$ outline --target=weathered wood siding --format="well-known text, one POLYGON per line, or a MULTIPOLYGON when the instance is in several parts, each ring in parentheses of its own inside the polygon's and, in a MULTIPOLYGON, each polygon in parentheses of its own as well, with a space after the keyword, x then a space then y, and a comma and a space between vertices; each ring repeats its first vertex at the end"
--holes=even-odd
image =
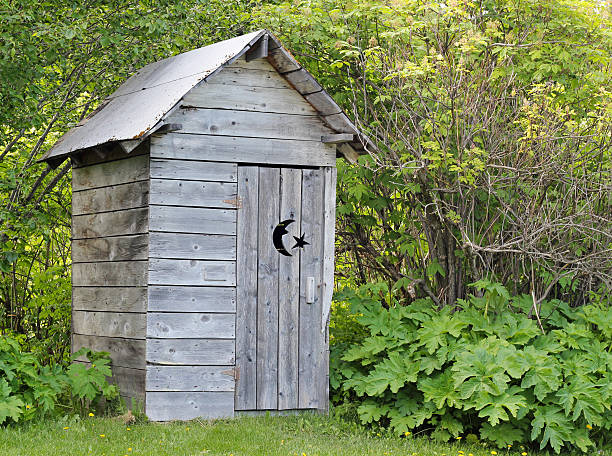
MULTIPOLYGON (((185 419, 201 417, 233 416, 234 410, 295 409, 300 407, 298 390, 300 283, 289 278, 299 277, 300 257, 281 258, 272 245, 271 232, 282 217, 300 219, 303 169, 259 167, 263 165, 330 167, 335 165, 335 147, 321 143, 321 136, 330 133, 313 108, 264 60, 249 62, 239 60, 189 92, 166 122, 181 125, 180 130, 151 137, 148 275, 148 314, 146 322, 147 414, 151 420, 185 419), (278 196, 282 185, 284 197, 278 196)), ((321 337, 320 314, 311 322, 314 337, 321 337)), ((319 399, 305 402, 306 408, 321 408, 319 399)), ((318 230, 322 227, 323 214, 321 201, 313 210, 320 210, 318 230)), ((122 244, 113 248, 119 258, 126 247, 122 244)), ((323 347, 315 341, 316 350, 323 347)))
POLYGON ((111 356, 114 381, 118 386, 123 397, 144 402, 145 388, 145 371, 147 291, 149 163, 148 146, 145 144, 128 156, 118 148, 105 155, 88 152, 74 160, 72 176, 73 193, 72 212, 72 280, 73 284, 72 339, 72 351, 87 347, 97 351, 108 351, 111 356))

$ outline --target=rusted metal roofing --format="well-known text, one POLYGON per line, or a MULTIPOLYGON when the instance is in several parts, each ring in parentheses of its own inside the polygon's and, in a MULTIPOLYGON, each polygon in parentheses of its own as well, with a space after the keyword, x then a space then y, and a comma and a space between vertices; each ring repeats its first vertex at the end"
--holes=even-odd
POLYGON ((200 82, 234 61, 256 46, 261 39, 266 39, 268 44, 268 60, 306 99, 319 113, 325 123, 338 133, 351 133, 357 136, 350 146, 361 152, 365 143, 373 146, 369 139, 362 135, 334 101, 316 81, 293 57, 267 29, 251 33, 177 55, 148 65, 139 70, 106 99, 90 116, 62 136, 41 159, 56 165, 72 154, 81 150, 113 142, 144 139, 163 125, 164 118, 177 104, 185 94, 200 82))

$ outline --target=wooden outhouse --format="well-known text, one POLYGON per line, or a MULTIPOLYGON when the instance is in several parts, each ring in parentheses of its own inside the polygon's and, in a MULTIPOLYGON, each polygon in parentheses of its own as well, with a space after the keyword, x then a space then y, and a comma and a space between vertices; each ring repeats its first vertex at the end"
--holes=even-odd
POLYGON ((64 135, 42 159, 54 167, 69 157, 73 163, 72 178, 72 351, 84 346, 110 352, 114 378, 123 397, 140 402, 151 421, 229 416, 239 412, 328 409, 328 357, 327 326, 333 283, 336 158, 343 155, 351 159, 363 150, 363 137, 327 93, 269 32, 262 30, 172 57, 146 66, 120 86, 92 115, 64 135))

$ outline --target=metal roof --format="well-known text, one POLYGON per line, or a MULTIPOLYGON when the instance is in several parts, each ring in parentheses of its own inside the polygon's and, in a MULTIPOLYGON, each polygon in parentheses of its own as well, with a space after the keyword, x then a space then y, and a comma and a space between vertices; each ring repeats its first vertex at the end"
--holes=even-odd
POLYGON ((306 99, 319 113, 325 123, 338 133, 350 133, 361 136, 350 144, 357 150, 363 149, 362 143, 372 143, 358 131, 341 109, 316 81, 291 55, 267 29, 254 32, 184 53, 147 65, 136 72, 111 95, 101 103, 100 107, 80 123, 63 135, 41 159, 57 165, 68 156, 81 150, 112 142, 143 139, 163 125, 164 118, 177 104, 185 94, 200 82, 234 61, 256 46, 261 38, 268 40, 268 60, 306 99))

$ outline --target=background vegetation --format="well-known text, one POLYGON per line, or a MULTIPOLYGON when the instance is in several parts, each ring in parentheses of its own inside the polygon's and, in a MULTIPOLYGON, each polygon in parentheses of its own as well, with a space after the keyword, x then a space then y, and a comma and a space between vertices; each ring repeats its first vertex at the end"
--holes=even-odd
MULTIPOLYGON (((353 403, 363 424, 388 426, 395 432, 421 432, 446 440, 467 432, 500 445, 512 440, 532 440, 541 447, 590 449, 609 443, 611 390, 612 188, 611 8, 609 2, 570 0, 450 0, 443 2, 420 0, 296 0, 292 2, 119 0, 112 3, 5 0, 0 7, 0 334, 14 338, 20 347, 4 344, 0 356, 9 356, 15 350, 33 353, 36 373, 68 364, 70 316, 70 163, 52 169, 36 161, 62 133, 83 119, 131 73, 146 63, 263 27, 270 28, 328 90, 379 148, 355 164, 339 161, 337 271, 338 294, 332 321, 332 384, 334 401, 350 411, 353 403)), ((15 384, 8 393, 0 386, 2 405, 28 389, 15 384)), ((10 382, 9 368, 0 364, 0 381, 10 382)), ((14 420, 27 414, 24 400, 14 420)))

